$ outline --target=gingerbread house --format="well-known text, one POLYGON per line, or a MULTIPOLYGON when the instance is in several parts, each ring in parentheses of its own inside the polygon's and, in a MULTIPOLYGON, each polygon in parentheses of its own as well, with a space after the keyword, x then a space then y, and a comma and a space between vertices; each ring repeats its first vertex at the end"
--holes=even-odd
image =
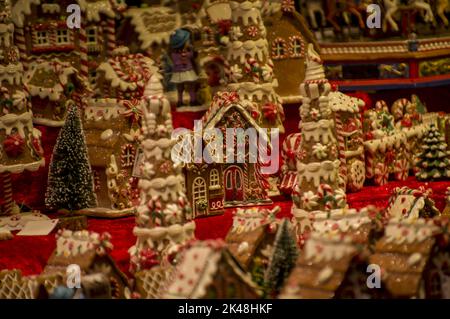
POLYGON ((280 209, 278 206, 272 210, 252 208, 248 209, 244 209, 238 208, 233 217, 233 223, 225 239, 229 250, 239 263, 243 269, 251 273, 253 279, 257 284, 262 285, 264 274, 267 268, 269 259, 273 249, 273 245, 278 227, 275 216, 280 209))
POLYGON ((105 59, 116 46, 116 33, 115 20, 126 7, 125 0, 79 0, 75 1, 63 0, 58 1, 44 0, 17 0, 13 7, 13 18, 16 29, 16 39, 22 60, 26 69, 29 62, 39 59, 51 60, 57 58, 64 62, 69 62, 80 71, 82 76, 87 78, 89 75, 91 82, 95 83, 95 70, 100 62, 105 59), (67 11, 68 6, 73 4, 78 4, 81 12, 80 27, 71 29, 68 22, 73 11, 67 11))
POLYGON ((137 295, 137 297, 144 299, 158 299, 160 292, 162 288, 171 277, 174 267, 172 266, 155 266, 149 269, 139 271, 134 274, 135 280, 135 284, 134 291, 137 295))
POLYGON ((409 175, 410 164, 409 160, 408 141, 406 133, 395 128, 394 118, 389 111, 384 101, 378 101, 374 109, 366 110, 363 115, 364 148, 365 152, 366 168, 366 178, 372 179, 376 185, 385 185, 388 181, 390 176, 393 174, 396 180, 403 181, 407 179, 409 175))
POLYGON ((340 171, 340 176, 344 184, 343 187, 350 191, 358 191, 363 187, 366 175, 362 124, 360 112, 366 103, 360 99, 349 96, 337 91, 329 93, 329 102, 331 109, 334 113, 335 119, 335 123, 339 148, 339 159, 341 160, 340 171))
POLYGON ((450 298, 450 256, 448 248, 448 238, 442 237, 442 234, 448 231, 448 224, 439 219, 427 221, 420 219, 413 222, 393 220, 387 225, 384 237, 377 241, 374 254, 369 257, 370 263, 379 265, 381 269, 381 280, 382 288, 385 292, 384 297, 397 298, 420 298, 433 299, 450 298))
POLYGON ((104 216, 121 216, 134 213, 133 202, 138 198, 137 181, 140 173, 138 166, 140 155, 138 138, 142 113, 140 104, 144 96, 158 92, 162 93, 159 74, 152 60, 140 54, 129 54, 126 48, 120 47, 113 52, 116 54, 98 67, 98 80, 95 89, 95 94, 101 98, 93 98, 88 100, 84 113, 83 125, 92 169, 94 174, 94 183, 98 204, 97 208, 85 210, 86 213, 104 216))
POLYGON ((311 237, 307 240, 302 253, 300 255, 295 266, 287 280, 279 296, 282 299, 313 299, 348 298, 352 299, 359 298, 367 298, 369 295, 368 288, 360 283, 366 281, 365 267, 365 263, 360 257, 359 246, 352 242, 352 238, 349 236, 327 232, 325 233, 312 233, 311 237))
POLYGON ((101 273, 108 278, 111 286, 111 297, 119 299, 125 297, 125 288, 129 287, 128 279, 123 272, 119 269, 109 253, 113 247, 110 241, 110 237, 108 233, 99 234, 94 232, 82 231, 74 232, 67 230, 63 230, 58 232, 56 243, 56 248, 50 257, 43 271, 43 275, 58 274, 66 275, 67 267, 73 264, 78 265, 82 275, 101 273))
POLYGON ((295 10, 294 1, 269 1, 263 6, 264 22, 266 28, 271 57, 274 67, 274 72, 279 85, 275 89, 281 98, 283 104, 297 103, 301 102, 301 97, 299 94, 298 89, 304 78, 305 74, 305 51, 308 44, 311 42, 319 53, 319 47, 305 20, 302 15, 295 10))
POLYGON ((38 60, 30 64, 28 72, 25 75, 25 82, 28 90, 31 96, 31 102, 33 114, 33 122, 36 124, 57 127, 61 127, 64 123, 66 112, 68 108, 68 103, 77 103, 81 108, 82 102, 82 96, 88 92, 86 85, 76 69, 69 62, 61 62, 56 58, 52 61, 38 60))
POLYGON ((434 202, 431 198, 432 190, 422 187, 418 189, 411 189, 405 186, 405 187, 395 189, 389 200, 389 204, 385 213, 393 218, 399 218, 409 220, 414 220, 420 218, 432 218, 440 215, 440 211, 436 207, 434 202))
MULTIPOLYGON (((220 147, 213 156, 214 162, 222 165, 222 170, 216 170, 219 175, 217 181, 224 182, 217 187, 225 190, 224 207, 248 205, 262 205, 272 203, 267 194, 268 183, 267 179, 261 172, 261 155, 267 154, 270 145, 266 131, 261 129, 246 110, 235 92, 224 92, 216 95, 210 108, 201 119, 203 132, 220 131, 222 136, 216 138, 221 138, 220 147), (250 142, 249 130, 258 135, 258 141, 250 142), (233 134, 227 138, 227 134, 233 134), (233 145, 227 145, 230 141, 233 145)), ((196 211, 197 202, 208 199, 206 176, 202 175, 198 178, 197 173, 188 168, 187 173, 186 188, 188 196, 192 201, 193 210, 196 211)), ((207 144, 206 149, 213 151, 208 145, 215 145, 207 144)), ((208 140, 209 144, 215 141, 208 140)))
POLYGON ((236 298, 241 299, 254 299, 260 297, 260 292, 249 276, 240 268, 239 264, 228 250, 223 241, 219 240, 196 241, 183 252, 178 263, 173 272, 170 279, 161 293, 161 298, 174 299, 202 299, 206 298, 211 299, 232 299, 236 298))

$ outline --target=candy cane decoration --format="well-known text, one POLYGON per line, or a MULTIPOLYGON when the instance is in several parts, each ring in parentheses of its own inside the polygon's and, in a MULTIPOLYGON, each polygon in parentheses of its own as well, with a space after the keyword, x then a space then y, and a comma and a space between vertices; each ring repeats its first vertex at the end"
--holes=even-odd
POLYGON ((367 152, 366 157, 366 178, 368 178, 369 179, 374 177, 374 154, 370 153, 372 152, 367 152))
POLYGON ((116 39, 115 24, 115 20, 112 18, 108 18, 107 21, 106 31, 107 39, 107 46, 108 52, 112 52, 116 47, 116 39))
POLYGON ((259 63, 253 58, 248 58, 245 64, 244 65, 244 71, 247 73, 252 75, 253 82, 258 83, 260 82, 260 73, 254 71, 255 68, 259 68, 259 63))
POLYGON ((389 170, 386 164, 384 163, 378 163, 375 169, 375 182, 376 184, 381 186, 387 184, 389 176, 389 170))
POLYGON ((402 159, 395 162, 395 169, 396 173, 395 174, 395 178, 400 181, 404 181, 408 178, 409 168, 408 162, 406 159, 402 159))
POLYGON ((342 135, 343 130, 343 126, 340 112, 336 112, 335 117, 336 130, 337 134, 338 147, 339 151, 338 155, 340 163, 340 169, 339 167, 340 174, 342 178, 342 184, 344 185, 339 185, 339 187, 345 190, 348 179, 348 172, 345 153, 345 140, 343 134, 342 135))
POLYGON ((22 28, 18 28, 16 29, 15 30, 15 36, 16 44, 19 50, 20 59, 22 63, 24 70, 27 71, 28 69, 28 60, 26 52, 26 43, 24 29, 22 28))
POLYGON ((6 215, 10 215, 12 214, 13 206, 12 189, 11 178, 11 174, 8 172, 4 172, 2 173, 3 181, 3 186, 4 206, 4 210, 3 214, 6 215))
POLYGON ((88 77, 88 63, 87 42, 86 27, 83 23, 81 27, 79 30, 79 36, 80 56, 80 74, 83 78, 87 79, 88 77))

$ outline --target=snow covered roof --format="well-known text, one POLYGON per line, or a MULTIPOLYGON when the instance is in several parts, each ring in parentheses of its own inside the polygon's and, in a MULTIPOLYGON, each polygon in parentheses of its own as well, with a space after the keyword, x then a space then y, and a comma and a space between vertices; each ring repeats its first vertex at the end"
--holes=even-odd
POLYGON ((111 82, 111 87, 120 89, 122 91, 134 91, 139 88, 144 88, 152 76, 156 74, 160 76, 155 65, 153 60, 141 54, 129 54, 125 47, 119 47, 114 51, 117 55, 110 58, 99 66, 97 70, 105 72, 105 79, 111 82))
POLYGON ((126 9, 125 1, 121 0, 76 0, 80 6, 81 10, 85 13, 87 21, 92 22, 101 22, 101 14, 103 14, 110 18, 114 18, 117 13, 122 11, 126 9))
POLYGON ((359 229, 363 226, 371 223, 371 220, 368 215, 366 210, 359 211, 355 209, 337 209, 330 212, 324 212, 318 213, 314 215, 314 219, 313 228, 316 232, 325 234, 330 232, 345 233, 359 229))
POLYGON ((93 232, 89 232, 85 230, 81 231, 76 231, 64 230, 57 234, 55 256, 71 257, 75 257, 78 255, 82 255, 86 254, 90 252, 106 252, 106 250, 112 249, 112 245, 109 241, 110 237, 107 233, 101 235, 97 233, 93 232))
POLYGON ((234 215, 233 219, 233 223, 231 228, 229 232, 239 234, 239 233, 250 232, 260 227, 271 223, 275 221, 275 212, 267 209, 249 208, 238 208, 234 215))
POLYGON ((333 112, 342 112, 357 113, 361 110, 359 109, 365 105, 363 100, 350 96, 338 91, 334 92, 329 92, 329 104, 333 112))
POLYGON ((171 8, 160 6, 151 6, 153 7, 141 8, 132 8, 128 9, 124 16, 131 18, 131 24, 134 26, 135 30, 138 34, 138 38, 141 43, 141 49, 145 50, 155 44, 160 45, 169 43, 170 34, 177 29, 181 27, 181 17, 178 12, 174 12, 171 8))
POLYGON ((75 76, 79 81, 79 83, 84 83, 82 79, 78 75, 78 71, 68 62, 63 62, 57 59, 51 60, 53 61, 38 60, 30 64, 29 69, 25 75, 25 82, 31 96, 38 96, 42 99, 47 98, 52 101, 58 101, 61 97, 61 95, 64 91, 65 87, 69 81, 70 76, 75 76))
POLYGON ((219 240, 210 240, 206 241, 197 241, 184 251, 180 261, 172 275, 172 278, 164 291, 162 298, 169 299, 187 298, 192 299, 205 297, 208 286, 213 283, 221 262, 226 262, 243 281, 251 287, 255 287, 249 275, 243 272, 227 250, 223 241, 219 240))

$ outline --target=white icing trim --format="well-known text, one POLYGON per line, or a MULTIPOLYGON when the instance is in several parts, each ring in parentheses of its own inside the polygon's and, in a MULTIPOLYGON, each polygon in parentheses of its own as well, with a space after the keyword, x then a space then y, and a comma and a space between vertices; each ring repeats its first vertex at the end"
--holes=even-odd
MULTIPOLYGON (((145 50, 155 44, 158 45, 164 45, 169 43, 170 34, 181 26, 181 17, 179 13, 175 13, 169 7, 156 7, 152 6, 147 8, 131 8, 126 11, 125 16, 131 18, 131 24, 134 26, 135 30, 138 34, 138 38, 141 43, 140 49, 145 50), (167 16, 170 20, 165 24, 170 27, 175 21, 175 26, 167 31, 155 32, 150 32, 148 29, 148 22, 145 22, 142 17, 145 14, 152 16, 158 15, 159 16, 167 16)), ((164 24, 159 23, 157 28, 163 29, 164 24)))
POLYGON ((113 1, 109 0, 98 0, 94 2, 90 2, 86 0, 77 0, 78 4, 79 4, 81 9, 85 14, 85 19, 89 22, 100 22, 101 18, 100 14, 104 14, 109 18, 115 18, 116 13, 115 9, 112 4, 113 1))
POLYGON ((406 144, 407 140, 406 134, 403 132, 397 132, 392 135, 384 137, 377 139, 366 141, 364 143, 365 148, 371 153, 374 154, 380 150, 383 154, 388 148, 392 148, 394 146, 397 148, 401 146, 406 144))
POLYGON ((340 165, 340 161, 338 160, 333 161, 314 162, 306 164, 300 163, 302 162, 297 162, 298 179, 298 183, 301 183, 305 178, 307 182, 313 181, 316 188, 320 185, 321 179, 325 181, 334 182, 339 178, 337 173, 340 165))
POLYGON ((230 62, 232 60, 239 59, 240 64, 244 64, 246 60, 249 56, 254 59, 258 58, 259 61, 263 61, 265 57, 269 57, 268 42, 266 39, 262 38, 256 41, 252 40, 248 40, 244 42, 240 41, 235 41, 228 44, 229 48, 228 49, 228 54, 227 58, 230 62))
POLYGON ((26 170, 32 172, 36 171, 41 167, 45 166, 45 157, 40 160, 35 162, 25 164, 7 165, 0 165, 0 173, 7 172, 15 174, 21 173, 26 170))
POLYGON ((18 0, 12 9, 12 18, 15 25, 20 28, 24 27, 24 20, 26 15, 30 15, 32 13, 31 8, 32 5, 38 5, 40 4, 40 0, 18 0))

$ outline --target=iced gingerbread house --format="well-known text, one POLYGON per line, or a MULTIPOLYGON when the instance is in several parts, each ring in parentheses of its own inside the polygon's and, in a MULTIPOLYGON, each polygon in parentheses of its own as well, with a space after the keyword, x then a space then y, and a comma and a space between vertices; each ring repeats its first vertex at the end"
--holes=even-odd
POLYGON ((75 67, 69 62, 61 62, 56 58, 52 61, 38 60, 29 64, 29 69, 25 76, 26 85, 31 97, 31 103, 34 117, 33 120, 35 124, 56 127, 63 126, 67 110, 70 103, 75 103, 81 107, 83 104, 83 98, 88 92, 84 79, 80 77, 79 73, 75 67))
POLYGON ((108 233, 99 234, 94 232, 82 231, 73 232, 68 230, 63 230, 58 232, 56 243, 56 248, 50 257, 43 271, 43 275, 60 274, 65 275, 67 271, 67 267, 74 264, 79 266, 82 275, 101 273, 108 278, 111 288, 111 294, 113 298, 122 299, 125 295, 125 288, 129 287, 128 279, 123 272, 119 269, 109 253, 113 247, 110 241, 110 237, 108 233))
POLYGON ((267 34, 271 57, 274 67, 274 73, 278 81, 278 85, 275 90, 281 98, 283 104, 299 103, 301 100, 298 90, 299 85, 303 81, 305 72, 305 65, 306 49, 309 43, 312 43, 317 51, 320 49, 303 16, 296 11, 294 1, 267 1, 262 6, 263 16, 267 34))
POLYGON ((409 220, 414 220, 420 218, 432 218, 440 215, 440 211, 436 207, 434 202, 431 198, 432 190, 423 188, 415 189, 411 189, 405 186, 405 187, 395 189, 389 200, 389 204, 386 210, 386 214, 391 217, 409 220))
POLYGON ((35 171, 45 164, 45 160, 43 157, 43 151, 40 140, 41 136, 41 132, 37 129, 33 127, 33 115, 29 101, 29 95, 26 91, 23 80, 24 72, 23 64, 20 62, 18 49, 13 41, 14 35, 14 26, 11 11, 11 4, 9 0, 0 2, 0 28, 2 31, 0 34, 0 49, 3 53, 0 57, 0 151, 0 172, 3 184, 3 205, 0 214, 10 214, 19 210, 14 205, 12 197, 11 174, 21 173, 25 171, 35 171))
MULTIPOLYGON (((241 101, 235 92, 220 92, 215 96, 210 108, 201 119, 204 133, 218 128, 222 134, 219 149, 215 150, 211 143, 206 145, 216 163, 222 167, 217 169, 217 178, 209 178, 210 184, 206 185, 206 177, 212 173, 216 175, 216 172, 205 168, 200 177, 197 170, 198 164, 186 165, 186 188, 188 197, 192 202, 194 215, 198 214, 197 204, 205 200, 212 205, 211 200, 208 201, 208 196, 212 192, 206 188, 211 188, 223 196, 221 189, 225 191, 224 202, 225 207, 248 205, 258 205, 272 203, 267 194, 268 183, 267 179, 261 172, 262 163, 260 155, 265 153, 271 147, 266 131, 262 130, 242 105, 241 101), (256 132, 258 140, 250 143, 250 136, 246 134, 246 129, 252 129, 256 132), (232 141, 232 145, 223 142, 228 140, 232 141), (227 138, 227 134, 234 135, 227 138)), ((216 140, 209 140, 206 142, 218 144, 216 140)))
POLYGON ((448 222, 437 218, 429 221, 422 219, 414 221, 399 221, 394 219, 387 225, 384 236, 376 244, 374 254, 369 257, 370 263, 379 265, 381 269, 381 287, 384 292, 384 298, 401 298, 442 299, 450 298, 450 256, 448 248, 448 235, 443 236, 448 230, 448 222))
MULTIPOLYGON (((140 174, 136 163, 140 154, 138 141, 142 111, 140 105, 146 95, 162 93, 159 73, 152 60, 140 54, 129 54, 125 47, 119 47, 114 52, 114 56, 101 64, 97 70, 98 74, 98 79, 95 89, 95 95, 100 97, 87 100, 83 122, 91 166, 94 174, 94 184, 99 207, 85 211, 94 215, 113 216, 123 216, 134 212, 133 202, 138 199, 137 180, 140 174)), ((163 98, 160 103, 169 103, 163 98)))
POLYGON ((165 299, 225 299, 223 298, 232 299, 236 298, 241 299, 254 299, 260 297, 260 292, 256 286, 252 281, 249 275, 244 272, 228 250, 223 242, 219 240, 210 240, 208 241, 198 241, 189 246, 182 254, 179 262, 172 274, 165 288, 162 288, 161 297, 165 299))

